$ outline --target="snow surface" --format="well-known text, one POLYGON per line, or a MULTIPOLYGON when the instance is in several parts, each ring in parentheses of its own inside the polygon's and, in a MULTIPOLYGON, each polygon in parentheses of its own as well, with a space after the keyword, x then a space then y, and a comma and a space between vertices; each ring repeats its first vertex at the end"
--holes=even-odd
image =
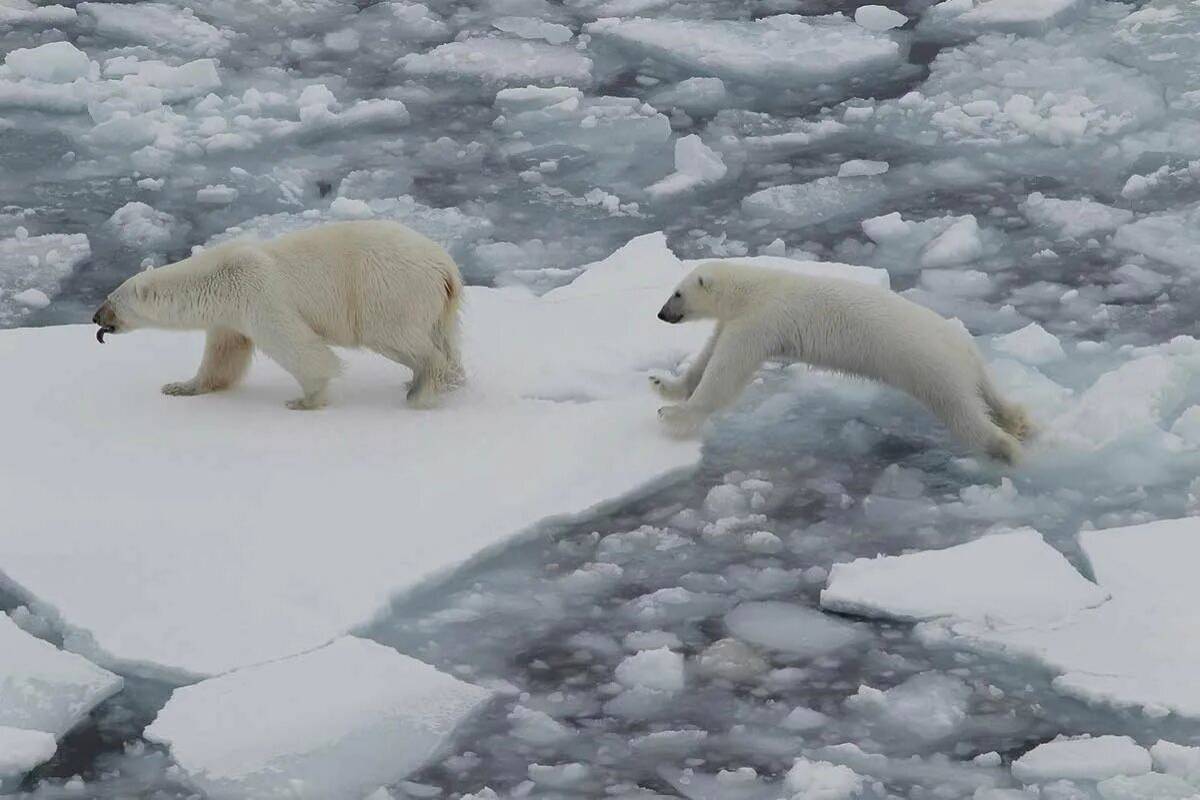
MULTIPOLYGON (((49 360, 76 365, 49 378, 14 382, 2 412, 30 420, 9 440, 9 452, 27 466, 9 482, 27 509, 61 507, 56 515, 24 514, 8 528, 3 569, 8 581, 53 607, 72 631, 71 646, 102 661, 198 675, 214 674, 310 649, 371 619, 392 598, 498 545, 549 516, 581 511, 696 463, 699 443, 673 440, 660 432, 646 376, 650 369, 671 368, 698 349, 707 334, 703 326, 663 326, 655 312, 691 264, 676 259, 658 234, 640 237, 566 286, 538 297, 522 289, 467 288, 464 340, 470 384, 438 410, 417 413, 402 406, 403 370, 373 354, 349 353, 347 375, 335 384, 333 406, 319 414, 291 415, 281 405, 295 390, 291 379, 270 361, 257 360, 245 386, 231 393, 184 400, 159 395, 159 384, 195 369, 201 337, 152 332, 116 338, 100 349, 86 327, 5 331, 0 342, 10 375, 34 374, 49 360), (82 577, 99 569, 128 576, 98 595, 82 577), (94 509, 121 507, 120 522, 97 538, 94 509), (73 502, 62 508, 62 486, 71 486, 73 502), (52 468, 57 480, 46 483, 37 476, 52 468)), ((791 262, 792 269, 886 282, 882 271, 791 262)))
POLYGON ((1190 573, 1200 550, 1200 519, 1192 517, 1079 533, 1079 544, 1099 585, 1084 580, 1033 531, 994 535, 948 549, 835 565, 821 599, 824 608, 912 621, 929 621, 917 630, 927 642, 970 649, 1038 663, 1057 675, 1052 685, 1061 692, 1101 704, 1139 708, 1152 717, 1171 712, 1187 717, 1200 718, 1200 689, 1190 677, 1200 651, 1193 635, 1199 591, 1190 573))
POLYGON ((490 700, 491 692, 456 679, 378 643, 354 637, 342 637, 324 647, 293 657, 235 671, 176 690, 145 733, 147 739, 165 745, 196 786, 213 800, 276 797, 310 798, 361 797, 382 784, 395 783, 447 749, 457 728, 490 700))
POLYGON ((0 791, 4 791, 7 782, 11 781, 50 759, 56 751, 57 747, 55 736, 47 732, 4 726, 0 726, 0 791))

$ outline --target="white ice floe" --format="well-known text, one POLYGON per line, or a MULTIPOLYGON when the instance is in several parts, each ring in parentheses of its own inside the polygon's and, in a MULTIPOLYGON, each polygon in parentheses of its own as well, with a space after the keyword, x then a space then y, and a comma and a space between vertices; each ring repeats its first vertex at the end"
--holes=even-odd
POLYGON ((1120 227, 1113 236, 1113 244, 1121 249, 1142 254, 1182 270, 1197 271, 1196 251, 1200 246, 1200 203, 1195 203, 1179 210, 1148 215, 1120 227))
POLYGON ((888 162, 884 161, 853 159, 842 163, 839 167, 837 177, 841 178, 879 175, 887 172, 890 166, 888 162))
POLYGON ((616 668, 615 676, 622 685, 632 688, 642 688, 668 692, 677 692, 682 690, 685 684, 684 663, 683 656, 665 647, 641 651, 624 659, 616 668))
POLYGON ((1019 208, 1030 222, 1063 238, 1078 239, 1109 233, 1133 220, 1133 213, 1129 210, 1116 208, 1086 199, 1069 200, 1048 198, 1038 191, 1029 195, 1019 208))
POLYGON ((85 2, 76 6, 82 22, 95 34, 120 42, 153 46, 157 49, 191 57, 219 55, 229 48, 232 35, 230 31, 220 29, 197 17, 192 9, 165 2, 150 2, 134 5, 94 2, 85 2))
POLYGON ((1061 26, 1079 16, 1090 4, 1090 0, 944 0, 928 10, 919 23, 918 30, 923 35, 955 35, 991 33, 1010 33, 1024 35, 1038 35, 1061 26))
POLYGON ((679 73, 680 78, 704 76, 767 88, 772 87, 790 90, 900 69, 903 55, 899 44, 887 36, 863 29, 842 15, 806 16, 783 14, 752 21, 696 20, 662 18, 602 19, 585 26, 585 31, 602 43, 606 43, 639 60, 645 57, 679 73))
POLYGON ((925 741, 936 741, 956 733, 966 721, 971 689, 965 683, 951 676, 937 673, 923 673, 885 691, 862 685, 857 692, 845 701, 846 708, 879 729, 894 735, 918 738, 925 741))
POLYGON ((864 787, 865 779, 846 766, 820 761, 813 761, 803 757, 796 759, 784 778, 784 783, 787 789, 795 793, 793 800, 850 800, 860 795, 864 787))
POLYGON ((1192 678, 1193 666, 1200 658, 1200 642, 1194 637, 1200 593, 1191 569, 1200 555, 1200 518, 1185 518, 1081 533, 1078 539, 1099 586, 1086 582, 1032 532, 991 536, 952 548, 835 566, 821 600, 825 607, 887 618, 928 621, 916 629, 925 642, 977 650, 1041 664, 1057 675, 1052 685, 1063 693, 1111 706, 1140 708, 1154 716, 1171 713, 1200 718, 1200 687, 1192 678))
POLYGON ((491 696, 487 690, 466 683, 373 641, 345 636, 321 648, 293 657, 236 671, 176 690, 145 733, 147 739, 169 746, 173 758, 197 787, 214 800, 285 797, 309 800, 362 797, 375 788, 402 779, 447 749, 457 727, 480 709, 491 696))
POLYGON ((1150 753, 1127 736, 1110 736, 1063 738, 1039 745, 1012 762, 1012 771, 1015 778, 1027 784, 1048 782, 1060 779, 1100 781, 1117 775, 1135 776, 1149 772, 1152 765, 1150 753))
POLYGON ((52 758, 57 748, 55 737, 51 734, 41 731, 10 727, 0 725, 0 793, 7 793, 9 783, 15 783, 20 776, 52 758))
POLYGON ((1041 365, 1062 360, 1065 354, 1059 339, 1036 323, 1032 323, 1016 331, 994 338, 992 343, 993 349, 1027 364, 1041 365))
POLYGON ((414 53, 401 57, 397 63, 408 74, 416 76, 434 76, 450 80, 468 80, 490 86, 521 84, 586 86, 592 82, 592 60, 572 47, 517 39, 479 37, 444 44, 426 53, 414 53))
POLYGON ((862 641, 863 633, 853 625, 804 606, 777 601, 743 603, 725 616, 725 625, 731 634, 741 640, 766 648, 806 658, 814 658, 846 647, 862 641))
MULTIPOLYGON (((308 650, 371 619, 393 597, 505 542, 548 516, 583 511, 697 462, 699 443, 672 440, 661 432, 646 377, 652 369, 671 368, 698 350, 708 332, 703 326, 667 326, 655 319, 657 310, 689 266, 670 253, 661 234, 641 236, 567 285, 538 297, 524 290, 469 287, 464 310, 464 348, 469 384, 435 411, 414 411, 403 406, 404 369, 372 353, 347 353, 347 373, 334 384, 332 407, 312 414, 289 413, 282 404, 295 390, 293 379, 266 358, 256 361, 244 386, 228 393, 184 399, 161 396, 157 387, 197 368, 203 336, 142 331, 98 345, 86 326, 0 332, 0 360, 8 377, 0 412, 27 421, 7 435, 6 453, 26 466, 9 477, 6 488, 24 500, 0 536, 5 578, 59 611, 74 648, 97 657, 194 674, 216 673, 308 650), (118 521, 96 536, 96 510, 120 508, 118 521), (94 576, 116 574, 124 577, 97 587, 94 576), (62 486, 71 486, 74 502, 61 503, 62 486)), ((772 263, 825 274, 839 271, 887 283, 882 271, 772 259, 772 263)))
POLYGON ((995 619, 1018 627, 1048 624, 1104 602, 1109 595, 1079 575, 1060 553, 1045 543, 1039 533, 1029 529, 987 536, 959 546, 898 556, 859 559, 850 563, 833 565, 827 587, 821 594, 821 606, 835 611, 913 621, 947 618, 973 620, 995 619))

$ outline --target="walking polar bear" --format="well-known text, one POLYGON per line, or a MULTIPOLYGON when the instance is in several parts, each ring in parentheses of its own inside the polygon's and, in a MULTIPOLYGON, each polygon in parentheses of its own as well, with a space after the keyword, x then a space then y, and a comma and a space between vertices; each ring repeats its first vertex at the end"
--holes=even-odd
POLYGON ((256 347, 289 372, 300 385, 303 395, 287 404, 292 409, 316 409, 326 404, 326 388, 341 366, 330 346, 367 348, 412 369, 414 375, 408 391, 408 403, 419 408, 434 404, 439 394, 464 380, 458 346, 458 309, 464 288, 456 264, 440 246, 397 222, 361 221, 323 225, 266 242, 238 241, 208 249, 182 261, 134 275, 111 293, 96 313, 97 337, 142 328, 207 330, 207 341, 199 370, 193 379, 163 386, 167 395, 196 395, 229 388, 241 381, 256 347))
POLYGON ((1009 464, 1021 455, 1020 441, 1032 432, 1024 411, 1001 398, 972 339, 961 327, 888 290, 840 279, 810 277, 734 263, 712 262, 702 264, 684 278, 657 316, 669 323, 715 318, 718 327, 700 354, 680 379, 651 376, 651 383, 664 398, 683 402, 660 409, 659 418, 674 432, 683 436, 695 431, 710 414, 733 403, 765 359, 783 358, 872 379, 905 391, 928 407, 963 442, 1009 464))

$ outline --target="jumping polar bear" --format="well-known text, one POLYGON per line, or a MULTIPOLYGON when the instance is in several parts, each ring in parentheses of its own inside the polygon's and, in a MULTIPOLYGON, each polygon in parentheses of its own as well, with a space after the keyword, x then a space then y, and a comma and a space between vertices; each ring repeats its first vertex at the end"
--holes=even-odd
POLYGON ((256 346, 298 380, 304 395, 286 404, 293 409, 317 409, 326 404, 326 387, 342 366, 330 346, 364 347, 413 369, 407 402, 419 408, 434 404, 438 394, 464 379, 458 348, 458 310, 463 291, 460 274, 454 261, 438 244, 398 223, 381 221, 358 221, 322 225, 265 242, 237 241, 207 249, 185 260, 132 276, 110 294, 92 319, 100 328, 96 337, 143 328, 207 330, 206 348, 198 372, 192 380, 164 385, 162 391, 169 395, 195 395, 234 387, 245 374, 256 346))
POLYGON ((668 323, 714 318, 718 325, 708 343, 680 380, 651 376, 651 383, 664 398, 685 402, 660 408, 659 417, 675 434, 693 433, 710 413, 732 404, 765 359, 782 358, 877 380, 907 392, 928 407, 963 442, 1011 464, 1021 455, 1020 439, 1027 438, 1032 431, 1023 409, 1001 399, 971 338, 961 327, 890 291, 842 279, 810 277, 737 263, 709 262, 699 266, 682 281, 657 316, 668 323))

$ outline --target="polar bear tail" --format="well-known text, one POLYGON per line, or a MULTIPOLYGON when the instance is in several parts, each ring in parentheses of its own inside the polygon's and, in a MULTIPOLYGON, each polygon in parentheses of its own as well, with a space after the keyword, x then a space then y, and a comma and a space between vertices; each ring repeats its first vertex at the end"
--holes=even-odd
POLYGON ((444 355, 448 363, 448 379, 451 384, 461 384, 465 378, 465 373, 461 362, 459 329, 461 305, 464 291, 460 276, 456 273, 448 273, 443 276, 445 298, 442 312, 434 326, 433 336, 435 345, 444 355))
POLYGON ((1010 403, 1003 399, 996 388, 985 374, 980 385, 980 391, 983 398, 995 423, 1003 430, 1019 440, 1026 441, 1032 438, 1036 434, 1036 429, 1023 406, 1010 403))

